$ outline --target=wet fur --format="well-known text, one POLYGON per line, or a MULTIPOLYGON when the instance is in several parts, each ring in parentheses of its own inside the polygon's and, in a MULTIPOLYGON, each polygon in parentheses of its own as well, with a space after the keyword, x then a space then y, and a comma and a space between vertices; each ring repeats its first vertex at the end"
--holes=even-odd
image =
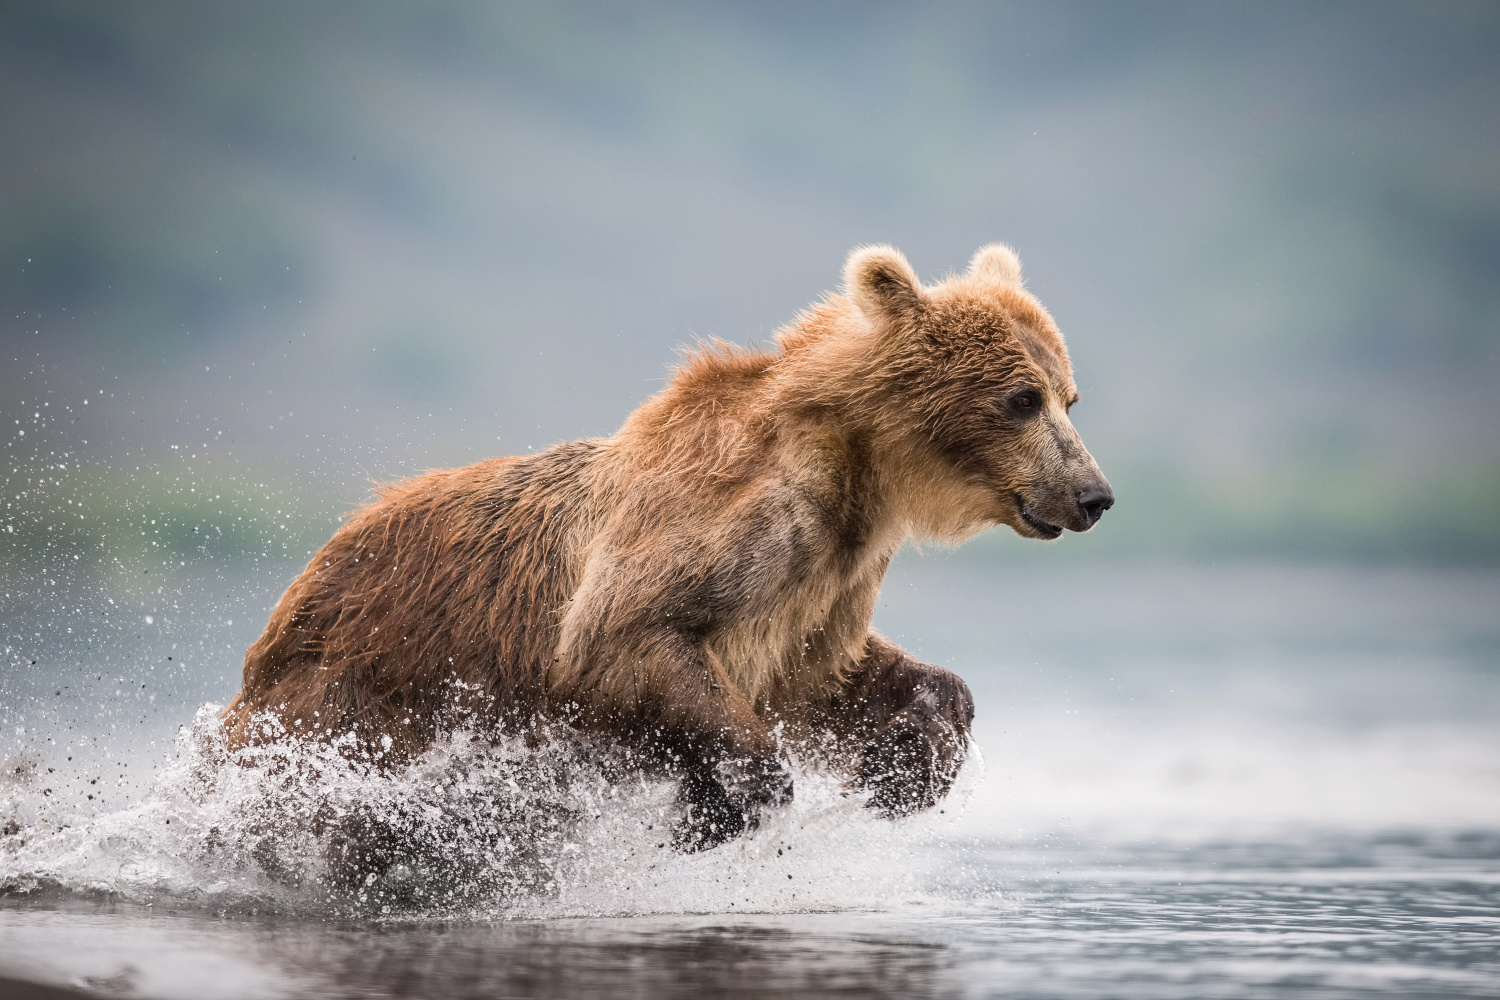
POLYGON ((967 274, 924 288, 899 253, 885 246, 855 251, 846 269, 845 295, 830 295, 779 332, 771 351, 710 344, 688 355, 665 389, 640 407, 613 437, 564 444, 540 454, 433 472, 386 488, 347 520, 282 597, 263 635, 247 652, 243 689, 225 713, 237 743, 254 740, 256 712, 275 712, 294 732, 390 737, 396 757, 421 751, 444 728, 472 718, 504 725, 545 717, 605 736, 684 776, 687 799, 717 832, 699 832, 700 847, 742 829, 757 809, 791 795, 778 741, 816 747, 872 789, 872 803, 892 814, 927 807, 944 794, 963 755, 973 704, 960 678, 912 659, 869 629, 875 600, 890 558, 911 536, 954 542, 997 522, 1036 538, 1018 503, 1053 525, 1068 525, 1077 484, 1099 473, 1065 417, 1075 393, 1063 340, 1044 308, 1022 288, 1015 254, 998 245, 980 251, 967 274), (1035 385, 1045 398, 1043 417, 1019 420, 1004 401, 1020 385, 1035 385))

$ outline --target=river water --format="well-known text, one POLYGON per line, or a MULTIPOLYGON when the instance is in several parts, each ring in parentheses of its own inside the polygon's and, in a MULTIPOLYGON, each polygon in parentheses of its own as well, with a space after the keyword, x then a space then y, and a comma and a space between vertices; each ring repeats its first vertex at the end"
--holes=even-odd
MULTIPOLYGON (((276 593, 258 581, 190 580, 149 606, 120 598, 91 628, 65 633, 39 604, 7 606, 10 662, 0 682, 6 783, 1 790, 0 994, 210 997, 631 997, 639 996, 1144 997, 1492 997, 1500 986, 1500 572, 1292 566, 1008 566, 962 553, 901 557, 889 578, 876 624, 921 657, 957 668, 977 695, 976 752, 943 810, 894 824, 875 819, 831 777, 799 767, 796 801, 750 837, 698 856, 662 846, 674 806, 670 787, 612 778, 584 754, 452 741, 399 780, 330 771, 328 762, 302 757, 212 778, 213 726, 196 704, 232 694, 237 656, 276 593), (329 802, 397 810, 407 822, 412 865, 355 890, 331 891, 319 876, 322 853, 306 819, 329 802)), ((107 592, 77 588, 57 600, 84 607, 107 592)))

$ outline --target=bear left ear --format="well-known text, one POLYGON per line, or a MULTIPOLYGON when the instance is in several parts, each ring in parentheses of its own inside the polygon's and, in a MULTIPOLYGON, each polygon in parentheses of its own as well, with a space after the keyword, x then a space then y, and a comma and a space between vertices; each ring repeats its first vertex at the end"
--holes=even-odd
POLYGON ((888 245, 877 245, 858 248, 851 253, 844 268, 844 291, 868 319, 874 324, 891 323, 904 326, 916 321, 925 297, 917 275, 900 251, 888 245))
POLYGON ((1023 283, 1020 259, 1016 252, 1008 246, 997 242, 980 248, 972 258, 968 272, 970 276, 1005 287, 1021 287, 1023 283))

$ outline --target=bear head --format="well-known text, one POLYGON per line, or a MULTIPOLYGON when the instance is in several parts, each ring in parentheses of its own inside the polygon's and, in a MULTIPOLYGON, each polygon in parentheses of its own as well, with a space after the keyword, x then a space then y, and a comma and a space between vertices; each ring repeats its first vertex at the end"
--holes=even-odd
POLYGON ((888 245, 859 248, 850 255, 845 270, 845 294, 868 323, 865 374, 879 401, 873 412, 887 439, 899 439, 914 492, 926 496, 928 509, 915 517, 932 535, 960 535, 990 524, 1005 523, 1025 538, 1056 539, 1064 529, 1087 532, 1114 502, 1113 492, 1070 421, 1069 410, 1078 397, 1064 340, 1049 314, 1023 286, 1019 257, 1008 247, 996 243, 978 250, 965 273, 925 287, 902 254, 888 245))

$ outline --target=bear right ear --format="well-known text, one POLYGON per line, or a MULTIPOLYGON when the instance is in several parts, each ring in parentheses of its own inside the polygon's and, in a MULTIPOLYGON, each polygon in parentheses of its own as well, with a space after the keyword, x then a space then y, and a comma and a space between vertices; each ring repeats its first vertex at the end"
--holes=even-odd
POLYGON ((848 257, 844 270, 844 291, 865 316, 877 326, 888 323, 905 326, 917 319, 925 297, 918 277, 901 252, 886 244, 856 248, 848 257))
POLYGON ((969 268, 970 276, 1005 287, 1021 287, 1023 283, 1020 259, 1016 252, 1006 244, 994 243, 980 248, 972 258, 969 268))

